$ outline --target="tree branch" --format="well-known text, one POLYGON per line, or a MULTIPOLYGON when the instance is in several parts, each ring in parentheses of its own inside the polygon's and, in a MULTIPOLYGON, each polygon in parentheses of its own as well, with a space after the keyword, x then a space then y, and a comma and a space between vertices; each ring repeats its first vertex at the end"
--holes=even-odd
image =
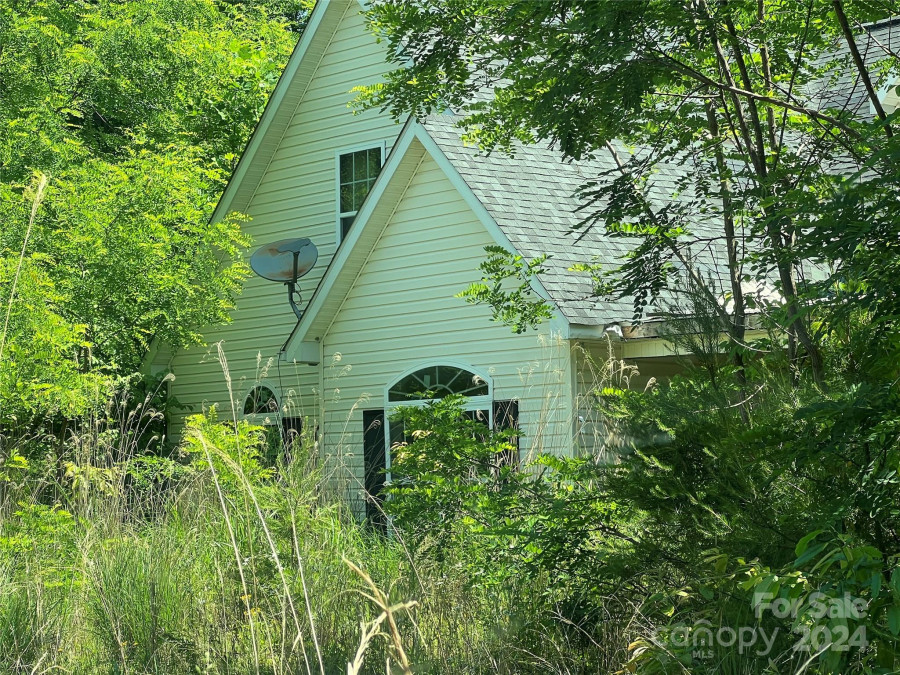
POLYGON ((852 56, 854 63, 863 82, 871 102, 879 118, 884 124, 885 132, 888 138, 893 138, 893 131, 890 124, 886 122, 887 116, 879 99, 869 76, 868 70, 861 56, 855 39, 843 8, 842 0, 833 0, 832 4, 839 23, 852 56))
POLYGON ((770 104, 783 109, 800 113, 829 124, 834 127, 843 131, 859 141, 863 136, 856 130, 830 115, 804 106, 779 99, 771 96, 759 94, 720 82, 704 74, 663 51, 658 49, 653 50, 664 59, 664 60, 681 73, 696 80, 701 83, 725 93, 735 94, 770 104))

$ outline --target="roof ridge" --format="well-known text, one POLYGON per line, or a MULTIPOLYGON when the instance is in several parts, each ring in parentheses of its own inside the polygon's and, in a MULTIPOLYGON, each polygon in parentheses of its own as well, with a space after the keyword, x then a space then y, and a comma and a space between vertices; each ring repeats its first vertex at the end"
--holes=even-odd
POLYGON ((900 25, 900 15, 898 15, 866 23, 860 24, 868 32, 870 29, 897 24, 900 25))

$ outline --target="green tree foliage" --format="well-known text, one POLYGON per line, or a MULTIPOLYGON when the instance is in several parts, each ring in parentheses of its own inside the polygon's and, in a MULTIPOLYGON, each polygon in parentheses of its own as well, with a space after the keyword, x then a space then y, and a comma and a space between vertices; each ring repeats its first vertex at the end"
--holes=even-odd
MULTIPOLYGON (((616 270, 602 270, 588 260, 577 268, 593 275, 597 293, 634 297, 636 316, 674 280, 682 299, 668 310, 669 338, 686 357, 684 374, 638 393, 616 383, 598 383, 594 401, 627 442, 613 460, 538 458, 530 472, 480 500, 461 503, 456 523, 482 523, 478 534, 498 538, 494 548, 533 579, 550 578, 563 615, 597 640, 619 601, 639 606, 642 619, 627 668, 642 673, 804 672, 896 673, 900 614, 896 564, 900 555, 898 405, 897 212, 898 148, 894 117, 886 115, 869 84, 899 68, 895 52, 877 46, 858 56, 853 38, 867 23, 897 13, 890 3, 826 1, 632 2, 398 2, 382 0, 369 13, 371 24, 390 44, 398 66, 383 85, 366 90, 362 103, 422 115, 448 106, 460 113, 462 132, 488 152, 514 149, 517 142, 553 142, 567 158, 610 156, 616 169, 584 184, 585 226, 635 238, 632 250, 616 270), (699 625, 780 629, 780 637, 770 653, 747 655, 714 643, 708 652, 681 638, 699 625), (708 279, 691 257, 691 239, 712 240, 728 274, 722 281, 708 279), (818 615, 814 598, 838 603, 846 594, 866 605, 862 616, 818 615), (681 176, 670 204, 655 204, 647 191, 655 173, 681 176), (774 283, 784 301, 760 308, 745 292, 746 281, 774 283), (857 81, 864 99, 854 110, 836 93, 840 76, 857 81), (797 604, 797 611, 779 616, 760 608, 760 597, 797 604), (748 342, 748 313, 768 335, 748 342), (792 649, 806 636, 818 636, 807 652, 792 649)), ((492 305, 496 317, 518 330, 535 309, 531 299, 514 295, 536 270, 523 265, 505 270, 489 257, 482 283, 466 296, 492 305)))
POLYGON ((847 100, 833 94, 841 75, 869 84, 897 65, 891 49, 868 49, 865 62, 847 47, 862 24, 891 14, 881 3, 812 0, 808 3, 740 1, 723 3, 617 2, 405 2, 386 0, 372 6, 370 25, 389 42, 397 70, 363 94, 363 104, 387 107, 396 115, 424 114, 449 106, 460 113, 467 136, 487 150, 512 148, 515 142, 553 142, 570 159, 612 154, 618 169, 584 184, 585 227, 603 227, 612 236, 637 236, 640 242, 614 274, 614 290, 634 298, 637 314, 658 295, 668 279, 684 275, 705 286, 706 278, 695 269, 689 243, 695 235, 718 243, 730 277, 710 295, 730 294, 735 307, 731 316, 720 317, 737 343, 742 342, 746 304, 740 282, 749 276, 775 279, 786 303, 780 320, 796 368, 804 355, 810 374, 821 383, 825 372, 810 312, 818 304, 807 295, 800 264, 805 257, 825 258, 836 266, 830 284, 863 266, 848 251, 865 258, 875 236, 880 243, 895 240, 895 226, 875 217, 893 197, 895 137, 874 94, 871 103, 879 112, 871 122, 868 104, 848 111, 847 100), (679 196, 663 206, 650 200, 647 191, 655 173, 667 174, 687 169, 676 189, 679 196), (847 175, 862 168, 874 178, 858 190, 847 175), (628 155, 611 143, 615 140, 636 145, 641 150, 628 155), (849 217, 866 226, 834 233, 849 217), (830 218, 821 220, 825 202, 835 206, 830 218))
POLYGON ((521 255, 514 254, 499 246, 489 246, 485 248, 488 257, 480 266, 484 276, 482 282, 474 284, 457 296, 473 304, 484 304, 492 307, 494 320, 509 325, 515 333, 522 333, 552 316, 550 307, 546 301, 537 297, 531 285, 535 275, 543 271, 541 266, 547 256, 527 262, 521 255), (511 280, 515 280, 518 285, 513 287, 511 280))
POLYGON ((143 2, 0 1, 0 276, 0 304, 13 318, 4 337, 7 345, 0 371, 0 427, 18 418, 75 415, 85 384, 136 373, 153 338, 180 347, 200 341, 201 327, 226 321, 247 270, 240 257, 249 242, 241 233, 237 216, 210 223, 213 208, 279 76, 310 3, 298 0, 252 3, 209 0, 151 0, 143 2), (33 195, 29 191, 35 171, 50 178, 38 209, 32 215, 33 195), (12 283, 21 256, 21 273, 15 294, 12 283))

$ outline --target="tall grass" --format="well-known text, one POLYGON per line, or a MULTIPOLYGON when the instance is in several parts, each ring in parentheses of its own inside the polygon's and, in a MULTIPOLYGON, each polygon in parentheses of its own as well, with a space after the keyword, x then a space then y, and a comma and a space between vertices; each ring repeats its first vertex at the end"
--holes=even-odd
POLYGON ((0 673, 241 673, 500 672, 569 672, 575 660, 566 654, 564 630, 554 635, 540 619, 540 589, 513 584, 491 590, 472 586, 460 562, 465 552, 444 552, 440 564, 398 537, 386 537, 359 523, 344 502, 323 496, 315 439, 304 437, 272 471, 261 463, 252 430, 198 419, 191 430, 193 461, 173 471, 146 474, 150 465, 109 444, 117 435, 96 426, 80 430, 79 455, 62 490, 34 484, 56 477, 35 478, 8 485, 0 523, 0 673))
MULTIPOLYGON (((199 416, 188 430, 186 443, 173 458, 158 457, 159 439, 151 432, 160 415, 149 406, 154 394, 137 403, 124 393, 92 408, 92 414, 67 422, 59 435, 4 432, 4 454, 20 452, 31 460, 29 466, 0 472, 0 673, 306 673, 575 673, 599 659, 584 654, 585 643, 564 620, 557 620, 540 583, 511 580, 501 585, 472 584, 467 550, 435 552, 430 541, 406 542, 398 532, 387 537, 359 522, 349 503, 362 487, 344 464, 358 463, 348 445, 339 442, 336 463, 322 456, 311 425, 273 467, 263 461, 262 436, 239 421, 235 410, 229 410, 224 424, 199 416)), ((522 372, 527 387, 547 387, 546 427, 558 408, 557 366, 553 357, 522 372)), ((230 389, 227 361, 218 353, 230 389)), ((344 422, 366 400, 352 404, 344 422)), ((40 204, 41 182, 34 204, 40 204)))

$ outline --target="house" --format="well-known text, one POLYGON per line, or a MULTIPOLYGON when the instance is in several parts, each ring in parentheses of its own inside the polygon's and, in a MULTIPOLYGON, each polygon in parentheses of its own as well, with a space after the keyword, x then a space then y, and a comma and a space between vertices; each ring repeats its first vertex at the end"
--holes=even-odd
MULTIPOLYGON (((179 435, 185 416, 217 403, 222 417, 245 418, 295 429, 303 424, 316 425, 323 461, 352 499, 376 491, 390 460, 391 426, 385 415, 398 405, 416 405, 415 393, 425 389, 466 393, 469 408, 489 421, 515 422, 520 430, 520 453, 595 451, 602 430, 592 424, 589 395, 596 376, 590 360, 603 364, 611 354, 639 365, 642 379, 668 376, 679 367, 668 344, 647 329, 631 326, 631 302, 596 300, 587 275, 569 270, 574 263, 593 259, 614 264, 628 244, 593 231, 574 234, 571 227, 580 220, 575 190, 605 166, 563 162, 557 152, 543 147, 522 147, 515 156, 483 155, 462 143, 452 112, 399 124, 379 110, 353 111, 353 86, 376 82, 386 68, 383 48, 366 29, 358 0, 320 0, 213 217, 239 211, 253 218, 245 227, 257 245, 294 237, 308 237, 318 249, 318 263, 300 281, 303 315, 299 322, 289 307, 283 286, 254 276, 248 280, 230 324, 207 330, 208 346, 172 353, 161 347, 152 356, 153 367, 174 372, 170 393, 186 409, 171 418, 170 434, 179 435), (552 319, 522 335, 491 321, 490 311, 454 296, 481 277, 478 268, 488 245, 499 245, 529 258, 551 254, 533 290, 552 305, 552 319)), ((661 201, 673 193, 678 169, 659 177, 655 188, 661 201)))

